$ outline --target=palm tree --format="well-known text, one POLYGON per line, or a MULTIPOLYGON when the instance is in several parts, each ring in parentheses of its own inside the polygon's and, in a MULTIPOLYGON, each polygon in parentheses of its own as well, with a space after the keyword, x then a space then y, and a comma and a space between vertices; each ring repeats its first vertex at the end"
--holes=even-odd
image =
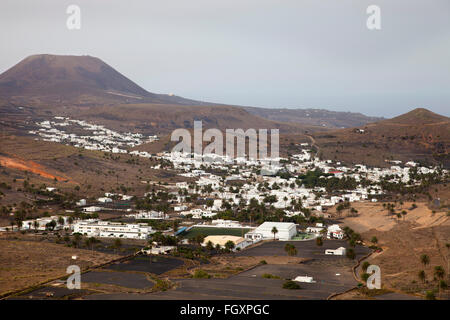
POLYGON ((445 290, 448 288, 448 284, 443 280, 440 280, 439 283, 439 288, 445 290))
MULTIPOLYGON (((115 238, 114 244, 115 245, 113 245, 115 249, 119 249, 122 245, 122 244, 121 240, 117 238, 116 240, 115 238)), ((114 252, 115 254, 115 251, 114 252)))
POLYGON ((74 236, 74 238, 73 242, 76 247, 80 246, 79 245, 80 240, 81 242, 81 235, 78 233, 77 232, 74 236))
POLYGON ((445 245, 447 249, 447 265, 448 263, 447 270, 447 276, 450 277, 450 254, 449 256, 450 252, 450 243, 446 243, 446 245, 445 245))
POLYGON ((149 257, 149 262, 151 265, 152 261, 152 254, 153 242, 151 241, 149 241, 149 247, 148 245, 149 249, 149 255, 148 253, 149 257))
POLYGON ((354 249, 350 248, 347 250, 346 251, 346 255, 348 258, 353 260, 354 258, 355 260, 356 255, 354 251, 354 249))
POLYGON ((91 247, 91 251, 93 251, 93 247, 95 243, 99 242, 99 240, 98 240, 94 237, 90 237, 89 239, 88 237, 88 242, 87 242, 91 247))
POLYGON ((367 261, 365 261, 361 266, 362 269, 364 273, 366 273, 368 268, 370 265, 371 264, 367 261))
POLYGON ((407 211, 406 210, 402 210, 401 213, 403 217, 403 222, 405 219, 406 214, 407 216, 407 211))
POLYGON ((293 256, 297 255, 298 251, 295 246, 293 246, 289 249, 288 254, 288 255, 293 256))
POLYGON ((295 246, 291 244, 287 243, 289 244, 286 244, 284 249, 289 256, 293 256, 297 255, 298 252, 295 246))
POLYGON ((278 232, 277 228, 274 226, 271 231, 274 235, 274 239, 275 241, 275 236, 278 232))
POLYGON ((350 246, 354 248, 356 245, 356 243, 355 238, 354 240, 353 238, 349 240, 349 246, 350 246))
POLYGON ((206 248, 210 251, 212 251, 214 248, 214 246, 212 242, 210 241, 208 241, 206 245, 206 248))
POLYGON ((69 216, 68 219, 69 228, 71 228, 71 226, 74 221, 73 217, 71 216, 69 216))
POLYGON ((235 243, 232 241, 230 240, 225 243, 225 248, 229 251, 233 250, 235 247, 235 243))
POLYGON ((420 270, 422 271, 419 271, 418 276, 420 280, 424 283, 425 283, 426 278, 426 274, 424 270, 420 270))
MULTIPOLYGON (((442 280, 444 278, 445 274, 444 268, 441 266, 435 266, 434 269, 434 274, 437 279, 442 280)), ((439 289, 439 298, 441 294, 441 287, 442 286, 438 285, 439 289)))
POLYGON ((422 254, 420 258, 421 262, 424 266, 424 267, 429 264, 430 260, 428 256, 429 255, 423 254, 422 254))
POLYGON ((172 224, 173 226, 173 231, 175 234, 178 230, 179 222, 176 220, 174 220, 172 224))
POLYGON ((371 239, 372 244, 375 245, 378 243, 378 240, 376 236, 373 236, 371 239))
POLYGON ((316 240, 316 245, 318 246, 322 246, 323 245, 323 241, 322 237, 317 237, 316 240))
POLYGON ((86 238, 85 240, 85 244, 86 248, 89 248, 90 244, 91 246, 91 242, 90 238, 86 238))

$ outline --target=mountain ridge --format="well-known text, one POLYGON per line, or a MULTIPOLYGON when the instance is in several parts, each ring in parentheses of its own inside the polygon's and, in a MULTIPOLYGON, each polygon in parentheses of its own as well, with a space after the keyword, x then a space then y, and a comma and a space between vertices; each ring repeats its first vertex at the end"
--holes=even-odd
POLYGON ((431 124, 444 121, 450 121, 450 118, 433 112, 425 108, 417 108, 405 113, 391 119, 387 119, 385 123, 390 123, 411 124, 431 124))
POLYGON ((323 157, 330 159, 337 159, 349 163, 366 163, 376 166, 380 166, 387 160, 415 161, 419 160, 431 164, 439 163, 450 168, 450 118, 435 113, 424 108, 417 108, 394 118, 364 125, 358 128, 352 128, 337 130, 331 130, 324 134, 314 134, 315 141, 323 157))
POLYGON ((43 103, 83 105, 107 105, 134 102, 186 104, 204 104, 204 102, 186 99, 178 96, 152 93, 144 89, 100 59, 87 55, 82 56, 39 54, 27 57, 0 75, 0 96, 7 100, 22 103, 29 101, 36 104, 43 103))
POLYGON ((369 123, 384 120, 382 117, 373 117, 367 116, 361 113, 353 112, 344 112, 332 111, 324 109, 302 108, 280 108, 274 109, 268 108, 244 107, 245 110, 252 114, 271 120, 285 122, 292 122, 326 127, 329 128, 347 128, 360 126, 369 123))

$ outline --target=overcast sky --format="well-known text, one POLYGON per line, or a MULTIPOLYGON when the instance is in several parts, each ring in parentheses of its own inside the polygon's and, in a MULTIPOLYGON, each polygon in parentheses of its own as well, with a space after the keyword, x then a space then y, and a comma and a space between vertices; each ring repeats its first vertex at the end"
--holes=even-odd
POLYGON ((149 91, 157 93, 172 93, 189 98, 223 103, 264 107, 321 108, 339 111, 353 111, 371 115, 391 117, 418 107, 425 107, 435 112, 450 116, 450 0, 444 0, 252 0, 46 0, 0 0, 0 72, 4 71, 27 56, 38 53, 88 55, 98 57, 149 91), (381 8, 381 30, 370 31, 366 26, 366 9, 373 3, 381 8), (68 30, 66 8, 71 4, 77 4, 81 9, 81 30, 68 30))

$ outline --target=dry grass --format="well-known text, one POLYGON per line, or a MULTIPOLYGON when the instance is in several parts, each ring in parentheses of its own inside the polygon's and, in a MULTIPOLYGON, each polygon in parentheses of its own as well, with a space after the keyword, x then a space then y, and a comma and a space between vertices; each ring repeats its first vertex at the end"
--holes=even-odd
POLYGON ((70 265, 78 265, 82 270, 86 268, 101 264, 119 258, 115 255, 99 253, 86 250, 71 248, 60 245, 44 242, 26 241, 5 239, 3 234, 0 240, 0 293, 3 294, 7 292, 22 289, 31 286, 62 276, 66 275, 66 268, 70 265), (71 260, 73 255, 78 256, 77 260, 71 260))
POLYGON ((406 222, 398 225, 386 232, 374 231, 363 233, 363 238, 367 240, 374 236, 378 238, 379 244, 383 249, 382 253, 376 254, 369 258, 369 262, 380 266, 382 275, 382 282, 386 287, 406 292, 421 292, 425 289, 436 287, 437 283, 434 279, 433 268, 439 265, 447 269, 447 263, 450 254, 444 244, 449 242, 450 226, 440 226, 416 229, 411 223, 406 222), (428 283, 422 284, 418 277, 418 272, 423 269, 426 273, 428 283), (430 257, 430 264, 424 267, 420 261, 420 257, 423 253, 430 257))
POLYGON ((215 278, 226 278, 230 276, 250 269, 260 264, 263 259, 269 264, 276 265, 297 264, 307 260, 303 258, 284 256, 257 256, 259 257, 245 256, 223 255, 212 257, 209 264, 203 265, 196 263, 185 264, 182 268, 172 270, 166 274, 174 278, 188 278, 192 276, 196 270, 200 269, 206 272, 215 278))
MULTIPOLYGON (((147 180, 157 181, 162 183, 171 182, 177 182, 183 179, 168 170, 157 170, 150 168, 157 163, 151 159, 140 158, 129 155, 112 155, 97 151, 84 150, 51 142, 37 141, 27 137, 7 136, 4 143, 0 145, 0 160, 4 159, 8 160, 8 164, 15 164, 2 167, 3 174, 0 178, 0 182, 5 182, 13 187, 12 191, 22 186, 23 179, 29 178, 29 184, 38 186, 44 183, 48 186, 54 186, 63 191, 72 192, 77 184, 81 189, 75 193, 81 197, 97 197, 116 189, 122 185, 131 190, 130 195, 142 195, 146 190, 147 186, 140 181, 147 180), (54 176, 58 177, 58 181, 54 181, 54 176), (13 181, 15 177, 17 182, 13 181)), ((4 166, 7 162, 2 162, 4 166)))
POLYGON ((381 270, 383 287, 397 291, 418 294, 423 294, 424 290, 436 287, 437 283, 434 279, 433 268, 440 265, 447 269, 447 262, 450 257, 450 253, 446 247, 446 243, 450 243, 450 221, 445 212, 438 212, 434 213, 427 207, 426 203, 416 203, 419 207, 411 211, 407 210, 411 203, 405 203, 403 207, 395 211, 399 212, 404 209, 408 212, 404 220, 395 218, 387 215, 387 211, 383 209, 381 204, 361 203, 353 205, 360 213, 359 217, 348 217, 343 219, 343 225, 347 225, 356 231, 361 233, 365 242, 369 243, 373 236, 377 237, 379 246, 383 248, 383 252, 374 254, 367 260, 372 264, 380 265, 381 270), (422 284, 418 277, 418 273, 421 269, 426 272, 428 283, 422 284), (423 253, 430 257, 430 262, 426 267, 421 264, 420 257, 423 253))
MULTIPOLYGON (((352 203, 352 205, 359 213, 357 217, 344 217, 344 224, 360 233, 375 229, 379 231, 389 231, 400 223, 405 222, 413 223, 413 228, 423 228, 440 225, 450 225, 450 220, 446 212, 434 212, 428 208, 427 204, 423 202, 416 202, 417 208, 413 210, 408 210, 412 207, 412 202, 406 202, 402 205, 398 205, 395 210, 398 212, 405 210, 407 213, 405 217, 398 220, 395 215, 389 215, 387 210, 382 207, 382 204, 376 203, 361 202, 359 203, 352 203)), ((345 216, 346 212, 344 211, 341 215, 345 216)), ((332 209, 330 213, 334 212, 332 209)))

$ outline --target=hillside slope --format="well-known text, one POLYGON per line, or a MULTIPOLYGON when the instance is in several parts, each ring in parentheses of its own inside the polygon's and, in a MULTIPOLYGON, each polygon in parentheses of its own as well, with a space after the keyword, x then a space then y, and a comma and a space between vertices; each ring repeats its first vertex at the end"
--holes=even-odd
POLYGON ((366 163, 370 165, 386 165, 385 160, 400 160, 404 161, 415 160, 422 161, 426 163, 442 163, 446 168, 450 166, 449 152, 450 148, 450 118, 436 114, 426 109, 418 108, 395 118, 365 125, 363 127, 330 131, 325 134, 315 134, 311 137, 314 139, 321 156, 331 159, 337 159, 349 163, 366 163))
POLYGON ((369 123, 383 120, 383 118, 366 116, 360 113, 348 112, 339 112, 320 109, 289 109, 285 108, 275 109, 249 107, 244 107, 245 110, 252 114, 271 120, 285 122, 292 122, 302 124, 321 126, 328 128, 346 128, 360 126, 369 123))
MULTIPOLYGON (((307 130, 311 131, 326 130, 320 127, 307 126, 294 123, 286 123, 269 120, 250 114, 242 108, 231 106, 202 106, 198 105, 188 106, 183 106, 171 104, 125 104, 114 106, 102 106, 78 108, 66 108, 58 110, 58 115, 64 115, 86 120, 96 123, 102 124, 110 128, 118 130, 137 131, 146 134, 153 134, 162 135, 171 133, 174 130, 180 128, 193 129, 194 121, 200 120, 204 129, 211 128, 217 128, 221 130, 230 129, 247 129, 252 128, 257 129, 279 129, 281 133, 302 133, 307 130)), ((55 111, 53 114, 57 115, 55 111)))

